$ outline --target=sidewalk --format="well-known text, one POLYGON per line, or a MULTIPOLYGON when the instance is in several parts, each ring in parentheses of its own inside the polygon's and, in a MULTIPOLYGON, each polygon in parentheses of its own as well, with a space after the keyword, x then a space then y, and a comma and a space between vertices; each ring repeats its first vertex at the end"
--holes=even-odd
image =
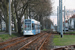
MULTIPOLYGON (((10 33, 4 32, 0 32, 0 34, 8 34, 10 33)), ((12 31, 12 33, 17 33, 14 31, 12 31)))

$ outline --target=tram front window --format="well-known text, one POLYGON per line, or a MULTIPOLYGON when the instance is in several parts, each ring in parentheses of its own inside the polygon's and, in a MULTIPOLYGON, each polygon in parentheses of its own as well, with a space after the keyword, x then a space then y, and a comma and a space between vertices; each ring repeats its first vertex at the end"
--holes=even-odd
POLYGON ((30 23, 26 23, 25 26, 25 30, 31 30, 31 24, 30 23))

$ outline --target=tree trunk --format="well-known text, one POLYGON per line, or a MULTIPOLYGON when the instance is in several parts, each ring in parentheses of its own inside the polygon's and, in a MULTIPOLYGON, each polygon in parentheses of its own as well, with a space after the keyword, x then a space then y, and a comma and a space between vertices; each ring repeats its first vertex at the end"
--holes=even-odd
POLYGON ((9 29, 8 25, 9 27, 9 17, 7 12, 6 21, 6 31, 7 33, 9 29))
POLYGON ((17 27, 16 17, 13 11, 14 11, 13 6, 13 0, 12 1, 11 8, 12 6, 11 10, 12 8, 12 17, 14 18, 12 18, 14 21, 14 28, 15 32, 18 32, 17 27))
POLYGON ((2 32, 2 23, 1 25, 2 22, 0 17, 0 28, 2 32))
POLYGON ((39 20, 41 25, 42 25, 41 29, 43 29, 43 25, 42 16, 40 16, 39 20))
POLYGON ((6 24, 6 31, 7 33, 9 29, 8 24, 9 24, 7 19, 6 24))
POLYGON ((1 32, 2 30, 2 18, 1 20, 1 32))
POLYGON ((19 18, 17 23, 18 25, 18 32, 20 35, 21 31, 21 19, 19 18))
POLYGON ((13 15, 14 21, 14 26, 15 32, 18 32, 17 27, 16 17, 14 16, 13 15))
POLYGON ((8 8, 9 4, 8 6, 7 4, 6 9, 5 15, 6 13, 5 18, 6 16, 6 32, 10 31, 9 30, 9 26, 8 28, 9 24, 9 17, 8 8))

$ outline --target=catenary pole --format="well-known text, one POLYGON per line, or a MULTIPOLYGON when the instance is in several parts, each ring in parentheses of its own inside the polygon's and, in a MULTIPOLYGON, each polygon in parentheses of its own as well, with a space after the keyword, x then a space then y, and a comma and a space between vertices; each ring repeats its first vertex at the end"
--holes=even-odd
POLYGON ((59 18, 60 22, 60 27, 61 39, 63 36, 63 27, 62 16, 62 0, 59 0, 59 14, 60 20, 59 18))
POLYGON ((9 0, 9 33, 11 36, 11 0, 9 0))
POLYGON ((57 30, 59 33, 59 6, 57 6, 57 30))
POLYGON ((64 34, 65 32, 65 5, 64 7, 64 34))
POLYGON ((60 0, 59 1, 59 31, 61 34, 60 27, 60 0))

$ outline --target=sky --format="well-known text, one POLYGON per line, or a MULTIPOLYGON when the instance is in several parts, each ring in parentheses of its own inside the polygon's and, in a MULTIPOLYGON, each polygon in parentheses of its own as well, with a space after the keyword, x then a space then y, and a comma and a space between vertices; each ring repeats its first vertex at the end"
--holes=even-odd
MULTIPOLYGON (((63 10, 65 5, 65 8, 69 10, 70 9, 71 10, 75 10, 75 0, 62 0, 62 4, 63 8, 62 8, 63 10)), ((53 13, 56 13, 57 11, 57 6, 59 6, 59 0, 52 0, 53 5, 52 3, 53 11, 53 13)), ((57 24, 57 16, 55 14, 54 16, 50 16, 51 20, 54 21, 54 24, 57 24)))

